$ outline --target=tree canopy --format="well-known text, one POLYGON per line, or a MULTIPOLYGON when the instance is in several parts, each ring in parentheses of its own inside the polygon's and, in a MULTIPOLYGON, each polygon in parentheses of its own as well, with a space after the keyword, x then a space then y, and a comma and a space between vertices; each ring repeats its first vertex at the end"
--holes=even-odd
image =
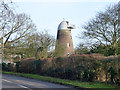
POLYGON ((1 14, 0 19, 0 31, 3 32, 5 32, 0 34, 2 37, 0 37, 0 40, 3 39, 4 36, 4 45, 6 45, 6 43, 11 43, 16 41, 26 36, 32 32, 30 31, 34 31, 36 30, 36 26, 35 25, 32 21, 30 17, 31 16, 29 16, 24 13, 15 13, 14 8, 12 8, 10 7, 12 3, 8 2, 10 3, 7 2, 7 3, 2 0, 3 1, 0 1, 1 3, 0 16, 1 14))
POLYGON ((86 37, 89 42, 90 40, 90 44, 91 42, 93 47, 93 45, 95 46, 102 45, 106 48, 112 49, 114 55, 117 55, 118 53, 120 37, 119 26, 120 20, 118 18, 120 15, 119 16, 120 9, 119 4, 115 4, 115 5, 110 6, 104 11, 98 12, 98 13, 95 18, 94 18, 83 26, 83 28, 85 31, 83 33, 84 37, 83 35, 84 39, 86 37))
POLYGON ((0 41, 2 41, 4 46, 4 52, 5 58, 11 58, 11 56, 21 55, 23 59, 24 58, 34 57, 39 58, 44 58, 48 57, 48 53, 54 45, 55 43, 54 37, 47 32, 48 31, 42 32, 38 32, 36 26, 33 22, 31 18, 27 14, 23 13, 17 13, 14 6, 12 1, 7 1, 1 0, 3 1, 0 1, 0 34, 0 41), (43 48, 43 50, 40 50, 40 48, 43 48))

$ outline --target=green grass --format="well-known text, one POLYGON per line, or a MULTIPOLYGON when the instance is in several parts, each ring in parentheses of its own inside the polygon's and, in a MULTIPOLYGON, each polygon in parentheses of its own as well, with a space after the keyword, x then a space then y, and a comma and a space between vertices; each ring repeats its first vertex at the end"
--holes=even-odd
POLYGON ((8 74, 19 76, 30 78, 41 80, 50 82, 57 83, 61 84, 68 85, 76 87, 85 88, 113 88, 118 89, 118 87, 116 86, 114 86, 110 84, 101 83, 89 82, 83 82, 71 80, 62 79, 51 77, 46 76, 42 76, 35 74, 27 74, 23 73, 9 72, 3 72, 1 73, 8 74))

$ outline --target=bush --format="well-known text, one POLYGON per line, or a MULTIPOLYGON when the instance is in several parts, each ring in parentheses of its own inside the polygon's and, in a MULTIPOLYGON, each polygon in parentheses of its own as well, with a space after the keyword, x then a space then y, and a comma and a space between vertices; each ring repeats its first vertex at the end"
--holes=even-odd
POLYGON ((2 70, 4 71, 8 71, 8 67, 6 63, 2 63, 2 70))
POLYGON ((24 60, 20 62, 17 68, 18 68, 17 70, 22 73, 36 73, 42 75, 55 77, 67 79, 83 81, 87 81, 91 82, 95 81, 110 82, 114 82, 119 84, 120 76, 119 77, 120 71, 120 56, 116 56, 118 57, 112 56, 106 57, 102 55, 96 54, 83 54, 79 55, 75 55, 68 57, 48 58, 50 59, 35 60, 35 59, 24 60))
POLYGON ((35 71, 35 66, 34 61, 36 60, 32 59, 27 59, 29 60, 24 60, 19 63, 19 70, 18 71, 22 73, 35 73, 36 69, 35 71))

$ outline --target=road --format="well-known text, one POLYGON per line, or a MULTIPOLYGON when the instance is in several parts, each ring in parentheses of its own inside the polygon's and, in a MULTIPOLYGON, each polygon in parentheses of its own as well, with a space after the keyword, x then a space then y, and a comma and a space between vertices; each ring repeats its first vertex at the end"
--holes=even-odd
MULTIPOLYGON (((72 88, 72 90, 74 89, 72 87, 61 85, 48 82, 38 80, 26 78, 17 76, 3 74, 2 77, 2 88, 13 88, 13 89, 16 88, 21 88, 25 89, 32 90, 36 88, 50 88, 48 89, 53 88, 66 88, 71 89, 72 88)), ((4 90, 6 89, 2 89, 4 90)))

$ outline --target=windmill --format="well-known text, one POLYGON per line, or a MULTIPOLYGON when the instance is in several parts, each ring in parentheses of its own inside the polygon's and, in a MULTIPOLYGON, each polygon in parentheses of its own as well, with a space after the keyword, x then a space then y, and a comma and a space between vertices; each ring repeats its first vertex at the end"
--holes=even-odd
POLYGON ((57 56, 68 56, 72 54, 74 54, 73 42, 72 39, 71 30, 76 28, 75 27, 75 26, 70 24, 68 21, 63 20, 59 25, 58 27, 57 34, 56 45, 55 50, 57 54, 57 56))

